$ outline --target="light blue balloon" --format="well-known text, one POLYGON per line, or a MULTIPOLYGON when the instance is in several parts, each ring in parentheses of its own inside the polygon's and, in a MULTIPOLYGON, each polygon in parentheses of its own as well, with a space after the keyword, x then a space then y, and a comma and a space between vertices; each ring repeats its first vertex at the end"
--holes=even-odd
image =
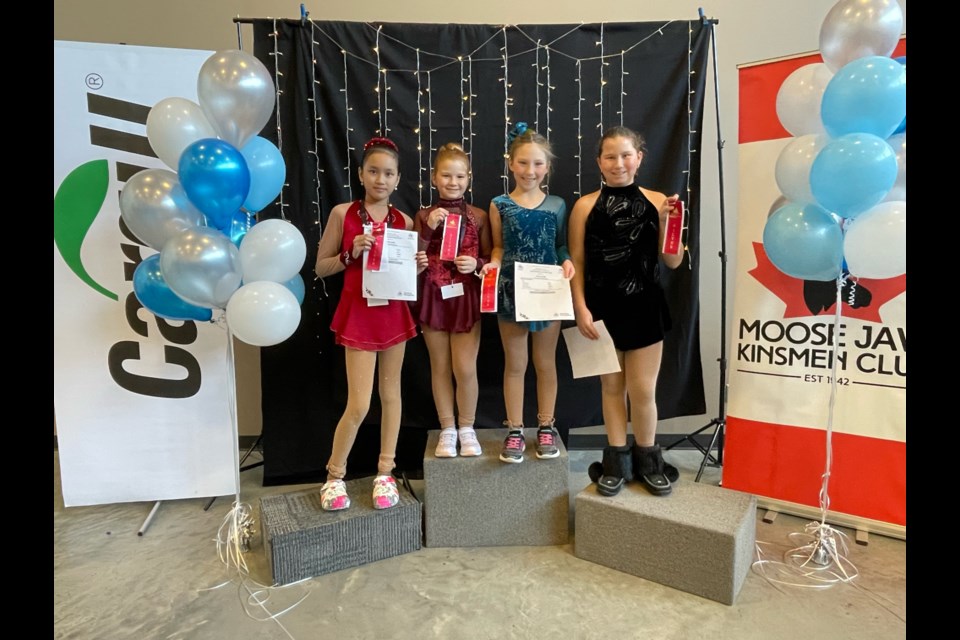
MULTIPOLYGON (((906 124, 906 116, 895 131, 894 134, 902 133, 905 132, 906 124)), ((901 56, 894 59, 901 64, 906 68, 906 56, 901 56)))
POLYGON ((242 208, 250 212, 258 212, 273 202, 281 191, 286 177, 284 160, 279 150, 274 144, 259 136, 255 136, 241 150, 250 172, 250 189, 242 208))
POLYGON ((833 280, 840 274, 843 257, 843 233, 840 225, 827 211, 813 203, 804 204, 788 203, 772 214, 766 222, 763 234, 764 249, 771 262, 781 271, 789 276, 799 279, 825 281, 833 280))
POLYGON ((821 103, 821 118, 826 130, 831 137, 838 137, 851 133, 869 133, 884 139, 892 135, 906 116, 906 67, 892 58, 880 56, 867 56, 848 63, 839 70, 825 87, 821 103))
POLYGON ((831 140, 819 153, 811 166, 810 175, 811 190, 817 202, 825 209, 846 218, 852 217, 870 208, 881 201, 895 184, 898 168, 895 152, 886 141, 874 135, 863 133, 853 133, 831 140))
POLYGON ((242 211, 237 211, 232 215, 229 227, 223 230, 225 234, 229 237, 232 243, 238 248, 249 230, 256 222, 255 217, 242 211))
POLYGON ((209 138, 199 140, 188 146, 181 155, 178 167, 179 179, 190 201, 207 216, 209 225, 221 231, 228 227, 234 213, 240 209, 246 199, 250 189, 250 172, 241 152, 228 143, 218 139, 209 138))
POLYGON ((133 282, 134 293, 142 305, 157 316, 167 319, 184 321, 189 320, 210 321, 212 317, 212 310, 193 305, 183 300, 170 289, 163 278, 160 266, 160 254, 154 254, 143 260, 134 271, 133 282))
POLYGON ((298 304, 302 305, 305 297, 305 284, 302 275, 298 274, 282 284, 293 293, 297 300, 298 304))

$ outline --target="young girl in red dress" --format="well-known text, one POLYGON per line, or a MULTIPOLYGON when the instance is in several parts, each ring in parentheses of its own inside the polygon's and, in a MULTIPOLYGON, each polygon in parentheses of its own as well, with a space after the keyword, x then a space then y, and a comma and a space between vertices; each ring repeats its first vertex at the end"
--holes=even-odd
POLYGON ((476 274, 489 261, 492 243, 486 212, 465 202, 464 197, 469 186, 471 170, 469 158, 460 145, 448 142, 438 150, 432 177, 439 196, 437 203, 418 212, 414 219, 414 229, 420 233, 420 246, 425 246, 429 265, 421 277, 420 293, 413 311, 421 326, 430 357, 433 394, 441 429, 439 440, 435 453, 436 457, 456 457, 459 438, 461 456, 478 456, 482 451, 473 428, 479 391, 476 364, 480 341, 480 280, 476 274), (440 259, 447 217, 451 214, 460 214, 457 257, 451 261, 440 259), (454 400, 456 400, 458 431, 454 419, 454 400), (456 379, 456 393, 451 379, 456 379))
MULTIPOLYGON (((400 376, 406 341, 416 335, 416 327, 406 302, 395 300, 373 306, 362 296, 363 256, 373 245, 378 226, 411 231, 413 224, 411 218, 391 205, 389 200, 399 183, 399 153, 396 144, 387 138, 374 138, 365 144, 359 175, 364 192, 363 199, 334 206, 319 244, 316 271, 320 278, 344 271, 344 286, 331 326, 338 344, 344 346, 348 387, 347 406, 336 428, 332 452, 327 465, 328 477, 321 489, 321 508, 330 511, 346 509, 351 505, 344 481, 347 459, 360 425, 369 409, 375 371, 379 363, 379 390, 382 408, 380 453, 373 488, 373 507, 381 510, 394 506, 400 498, 392 474, 401 419, 400 376), (374 225, 374 233, 363 233, 366 224, 374 225)), ((419 251, 416 257, 419 272, 426 268, 426 255, 419 251)))

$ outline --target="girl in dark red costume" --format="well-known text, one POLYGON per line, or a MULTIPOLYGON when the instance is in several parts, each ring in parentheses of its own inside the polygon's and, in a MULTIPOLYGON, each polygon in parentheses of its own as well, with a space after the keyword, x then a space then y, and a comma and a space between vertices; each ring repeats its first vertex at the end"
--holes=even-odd
MULTIPOLYGON (((328 478, 321 490, 321 507, 329 511, 345 509, 351 505, 344 481, 347 459, 360 425, 369 409, 375 371, 379 362, 379 389, 382 410, 381 431, 381 447, 373 492, 373 507, 382 509, 394 506, 400 499, 392 473, 401 418, 400 377, 406 341, 416 335, 416 327, 406 302, 395 300, 373 306, 362 295, 363 253, 372 247, 378 226, 411 231, 413 224, 411 218, 391 205, 389 200, 399 183, 399 153, 395 143, 385 138, 374 138, 365 144, 359 175, 365 193, 363 199, 338 205, 332 210, 319 245, 316 272, 320 278, 345 271, 343 291, 331 325, 337 343, 345 347, 348 396, 346 409, 336 428, 331 456, 327 464, 328 478), (374 234, 363 233, 366 224, 374 225, 374 234)), ((426 255, 420 251, 416 257, 420 272, 426 267, 426 255)))
POLYGON ((421 325, 430 357, 433 393, 441 429, 435 456, 440 457, 456 457, 459 438, 461 456, 479 456, 481 449, 473 428, 478 397, 478 387, 476 363, 480 341, 480 280, 476 274, 489 260, 492 243, 486 212, 465 202, 464 197, 469 186, 471 169, 469 158, 460 145, 448 142, 438 150, 431 178, 439 193, 438 203, 419 211, 414 220, 414 229, 420 233, 420 245, 425 246, 429 264, 421 277, 421 286, 414 313, 421 325), (446 220, 451 213, 460 215, 458 251, 453 261, 440 260, 446 220), (455 428, 454 407, 455 398, 459 430, 455 428), (451 379, 456 378, 456 393, 451 379))
POLYGON ((681 264, 684 255, 661 253, 668 217, 676 215, 677 194, 669 196, 637 186, 634 181, 644 155, 643 139, 626 127, 613 127, 604 133, 598 145, 597 161, 604 181, 601 189, 578 199, 570 216, 569 249, 577 270, 571 286, 579 333, 592 340, 600 337, 593 323, 602 320, 613 340, 622 371, 601 376, 602 408, 608 445, 604 450, 602 464, 594 463, 589 472, 602 495, 617 495, 626 480, 635 476, 655 495, 667 495, 678 476, 676 468, 665 463, 655 439, 657 416, 655 394, 665 332, 670 329, 671 318, 659 280, 661 262, 672 270, 681 264), (627 445, 627 398, 635 440, 633 452, 627 445))

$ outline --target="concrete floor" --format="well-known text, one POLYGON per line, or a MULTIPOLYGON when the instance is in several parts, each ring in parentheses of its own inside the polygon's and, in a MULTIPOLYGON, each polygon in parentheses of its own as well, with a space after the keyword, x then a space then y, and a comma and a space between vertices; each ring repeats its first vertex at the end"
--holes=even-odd
MULTIPOLYGON (((906 637, 906 542, 871 534, 868 546, 850 545, 848 558, 861 573, 855 581, 824 590, 777 585, 751 570, 734 606, 727 606, 575 558, 572 544, 551 547, 429 548, 280 588, 257 591, 253 581, 270 584, 269 570, 259 539, 246 556, 251 580, 242 582, 219 562, 214 538, 231 505, 229 498, 218 498, 207 512, 204 499, 163 502, 143 537, 136 535, 154 504, 134 503, 64 509, 61 493, 58 458, 54 451, 54 638, 218 639, 270 639, 539 638, 772 639, 843 638, 847 640, 906 637), (255 620, 266 616, 249 592, 253 591, 271 613, 282 611, 305 599, 276 620, 255 620)), ((765 524, 757 514, 757 539, 766 558, 775 559, 792 545, 788 534, 802 531, 808 520, 782 514, 772 524, 765 524)), ((252 506, 259 527, 258 498, 306 489, 310 486, 262 487, 261 468, 241 473, 241 498, 252 506)), ((599 458, 600 451, 571 451, 570 456, 571 524, 573 497, 588 484, 586 465, 599 458)), ((691 482, 701 458, 697 452, 673 450, 665 457, 682 469, 682 482, 691 482)), ((721 470, 708 468, 701 481, 717 485, 721 470)), ((422 498, 422 484, 412 484, 422 498)))

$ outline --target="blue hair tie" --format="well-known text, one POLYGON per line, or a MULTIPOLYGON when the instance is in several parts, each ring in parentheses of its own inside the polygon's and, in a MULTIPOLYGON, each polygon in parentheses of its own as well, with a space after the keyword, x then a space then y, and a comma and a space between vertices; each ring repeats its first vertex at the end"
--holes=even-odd
POLYGON ((528 126, 526 122, 517 122, 512 129, 508 132, 508 143, 512 144, 514 140, 524 134, 528 130, 528 126))

